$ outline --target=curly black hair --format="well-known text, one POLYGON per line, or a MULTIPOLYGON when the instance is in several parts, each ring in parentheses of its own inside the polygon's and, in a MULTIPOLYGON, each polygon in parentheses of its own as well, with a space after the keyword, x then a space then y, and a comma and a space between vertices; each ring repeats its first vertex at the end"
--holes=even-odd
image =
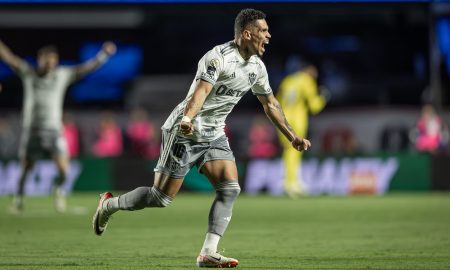
POLYGON ((238 37, 239 35, 248 24, 252 24, 253 23, 257 20, 264 19, 266 18, 266 14, 261 11, 253 9, 244 9, 240 11, 235 20, 234 30, 235 32, 235 37, 238 37))

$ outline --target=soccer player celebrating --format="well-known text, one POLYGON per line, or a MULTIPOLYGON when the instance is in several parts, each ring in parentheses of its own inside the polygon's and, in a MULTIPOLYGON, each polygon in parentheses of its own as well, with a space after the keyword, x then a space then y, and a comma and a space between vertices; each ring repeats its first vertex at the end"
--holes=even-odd
POLYGON ((110 216, 118 210, 137 210, 149 207, 165 207, 170 204, 182 185, 183 179, 193 165, 197 165, 200 172, 207 176, 216 191, 216 196, 209 213, 208 231, 203 246, 197 259, 197 266, 214 268, 235 267, 239 264, 236 259, 225 257, 217 252, 218 242, 223 235, 231 219, 233 205, 240 192, 237 170, 234 157, 224 132, 225 119, 244 94, 250 90, 256 95, 262 104, 267 115, 289 140, 294 148, 300 151, 307 150, 311 145, 308 140, 298 137, 288 124, 280 106, 272 92, 265 66, 261 59, 271 36, 263 12, 251 9, 243 9, 237 16, 235 22, 235 39, 231 41, 213 48, 200 59, 197 72, 186 97, 172 112, 162 127, 163 132, 160 158, 155 169, 155 178, 153 187, 141 187, 117 197, 108 192, 101 195, 98 207, 93 219, 93 227, 96 234, 101 235, 106 228, 110 216))
POLYGON ((53 46, 46 46, 40 49, 37 54, 37 69, 33 67, 25 61, 17 56, 0 40, 0 59, 10 66, 22 79, 24 90, 22 133, 19 149, 19 157, 22 163, 22 171, 20 176, 18 189, 11 208, 12 212, 21 212, 23 208, 23 201, 25 181, 36 160, 50 156, 54 159, 59 173, 56 180, 55 193, 55 205, 57 211, 64 212, 66 208, 65 192, 62 187, 66 178, 69 162, 65 141, 62 132, 62 115, 64 95, 68 86, 78 79, 92 72, 105 63, 116 50, 115 44, 111 42, 105 42, 96 57, 82 64, 73 67, 63 66, 58 66, 59 56, 57 48, 53 46))

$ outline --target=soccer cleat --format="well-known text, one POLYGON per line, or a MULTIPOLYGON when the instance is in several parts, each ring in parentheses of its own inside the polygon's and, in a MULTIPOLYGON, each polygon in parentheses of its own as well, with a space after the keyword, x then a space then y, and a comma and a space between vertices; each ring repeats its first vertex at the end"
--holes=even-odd
POLYGON ((19 196, 15 196, 11 205, 9 208, 9 212, 12 214, 20 214, 22 213, 24 208, 23 197, 19 196))
POLYGON ((110 219, 111 214, 107 213, 108 212, 103 209, 103 204, 106 200, 111 198, 113 197, 112 193, 108 192, 102 194, 100 194, 100 198, 98 206, 96 211, 93 217, 93 219, 92 223, 95 234, 99 236, 105 231, 108 223, 109 217, 110 219))
POLYGON ((54 193, 55 199, 55 207, 57 212, 61 213, 65 213, 67 208, 66 200, 66 196, 64 191, 59 187, 55 189, 55 195, 54 193))
POLYGON ((284 188, 285 192, 290 198, 295 199, 299 198, 300 197, 305 195, 305 191, 299 186, 301 185, 295 184, 291 184, 289 185, 285 185, 284 188))
POLYGON ((211 253, 213 254, 199 255, 197 258, 197 267, 202 268, 236 268, 239 263, 237 259, 231 258, 226 257, 218 253, 211 253))

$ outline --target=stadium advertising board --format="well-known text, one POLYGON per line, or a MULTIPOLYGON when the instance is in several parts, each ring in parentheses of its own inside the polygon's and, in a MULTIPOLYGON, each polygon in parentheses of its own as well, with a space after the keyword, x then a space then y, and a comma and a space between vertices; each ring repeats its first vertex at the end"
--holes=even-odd
MULTIPOLYGON (((431 183, 434 174, 436 179, 444 179, 442 166, 433 166, 433 164, 444 164, 447 159, 439 163, 439 158, 421 154, 406 154, 397 154, 350 157, 309 157, 304 159, 301 174, 302 184, 311 195, 329 194, 338 195, 363 194, 383 194, 388 191, 395 190, 429 190, 434 186, 443 186, 431 183)), ((123 157, 114 159, 102 158, 84 158, 77 160, 72 160, 68 177, 65 188, 67 192, 80 191, 128 190, 139 186, 152 185, 154 161, 148 161, 123 157)), ((275 195, 281 195, 283 191, 283 167, 280 159, 272 160, 252 160, 247 163, 238 163, 239 178, 246 193, 256 193, 264 190, 275 195)), ((57 170, 52 161, 41 161, 36 164, 26 183, 25 192, 29 195, 47 195, 53 190, 52 181, 57 175, 57 170)), ((15 194, 20 173, 20 164, 15 160, 0 161, 0 195, 15 194)), ((195 166, 186 177, 183 189, 191 191, 211 191, 212 189, 206 178, 198 172, 195 166)))
MULTIPOLYGON (((325 194, 335 194, 339 195, 352 194, 384 194, 388 189, 391 181, 399 169, 399 162, 398 158, 393 157, 386 159, 378 157, 365 157, 363 158, 346 158, 340 159, 332 158, 328 158, 321 160, 317 158, 311 158, 303 161, 302 172, 299 171, 301 186, 310 194, 316 195, 325 194)), ((284 172, 281 160, 255 160, 249 162, 245 184, 248 192, 253 193, 262 188, 275 195, 283 193, 283 180, 284 172)))
MULTIPOLYGON (((34 196, 35 195, 46 195, 53 191, 53 181, 58 175, 58 171, 53 161, 38 161, 29 175, 26 181, 25 188, 25 194, 34 196)), ((0 195, 15 194, 18 187, 18 183, 21 171, 21 167, 19 162, 15 160, 0 163, 0 195)), ((73 160, 70 164, 70 168, 67 175, 67 179, 63 187, 64 190, 69 193, 71 192, 76 181, 79 177, 83 168, 79 161, 73 160)))

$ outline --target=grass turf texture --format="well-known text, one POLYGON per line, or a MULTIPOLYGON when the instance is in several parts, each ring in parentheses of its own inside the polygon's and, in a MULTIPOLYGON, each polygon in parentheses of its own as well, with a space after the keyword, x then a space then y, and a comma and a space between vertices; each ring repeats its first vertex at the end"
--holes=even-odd
MULTIPOLYGON (((241 196, 236 203, 233 218, 225 237, 221 242, 220 249, 225 248, 225 255, 240 259, 240 269, 450 269, 450 194, 418 194, 396 194, 383 197, 317 197, 294 200, 283 198, 241 196)), ((19 216, 10 215, 6 210, 10 202, 9 197, 0 197, 0 269, 195 269, 195 259, 203 242, 208 212, 214 194, 180 194, 171 206, 165 209, 147 209, 136 212, 118 212, 113 218, 107 231, 100 237, 94 235, 91 226, 91 216, 97 204, 97 194, 77 194, 69 198, 69 213, 59 214, 54 211, 51 198, 26 198, 25 213, 19 216)))

